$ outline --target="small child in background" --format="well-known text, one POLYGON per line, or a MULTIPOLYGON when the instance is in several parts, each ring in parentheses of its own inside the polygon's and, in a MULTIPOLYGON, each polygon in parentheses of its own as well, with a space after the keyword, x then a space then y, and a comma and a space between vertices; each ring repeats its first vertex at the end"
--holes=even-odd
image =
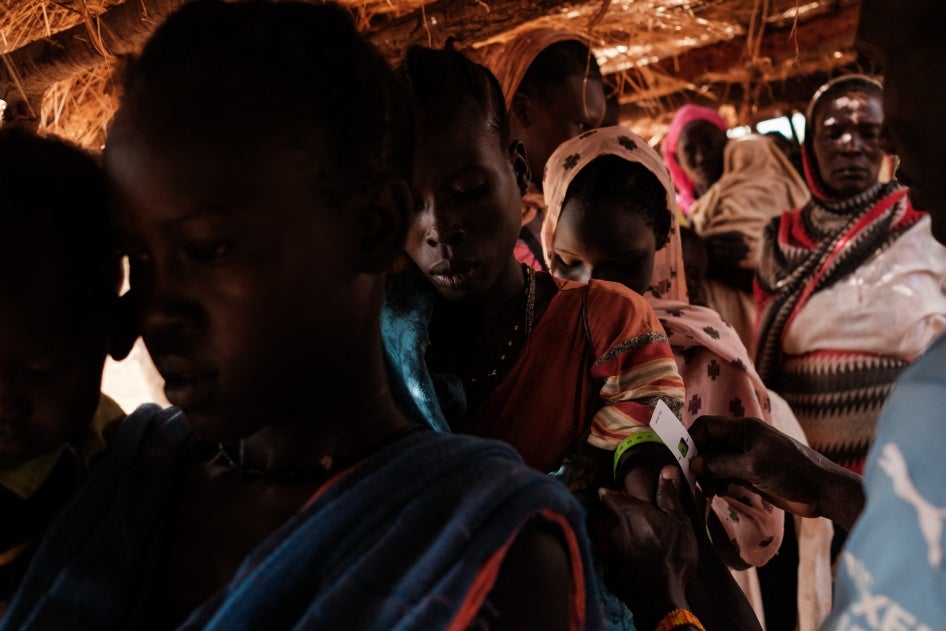
POLYGON ((104 435, 109 425, 125 417, 122 409, 99 391, 103 367, 108 351, 118 348, 114 334, 121 276, 120 260, 107 226, 104 176, 94 158, 63 142, 38 138, 18 128, 0 131, 0 189, 4 197, 0 209, 0 612, 17 588, 45 529, 80 486, 92 460, 106 449, 104 435))

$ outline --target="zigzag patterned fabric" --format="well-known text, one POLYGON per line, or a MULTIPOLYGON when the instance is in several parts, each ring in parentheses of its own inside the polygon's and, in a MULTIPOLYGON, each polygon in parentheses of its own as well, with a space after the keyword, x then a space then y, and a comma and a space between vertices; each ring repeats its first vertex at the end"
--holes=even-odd
POLYGON ((785 357, 779 382, 782 395, 795 413, 812 447, 839 464, 860 473, 873 437, 881 409, 889 394, 894 382, 908 363, 894 358, 860 354, 832 352, 819 352, 799 357, 785 357))
POLYGON ((759 308, 759 332, 756 366, 766 385, 779 393, 788 401, 803 427, 812 446, 840 464, 860 473, 881 409, 894 382, 908 363, 898 358, 847 352, 841 349, 788 357, 783 351, 783 339, 794 318, 812 295, 847 277, 872 256, 886 249, 924 215, 910 206, 903 187, 895 182, 877 185, 852 199, 831 202, 815 198, 802 209, 786 213, 767 228, 756 286, 756 301, 759 308))

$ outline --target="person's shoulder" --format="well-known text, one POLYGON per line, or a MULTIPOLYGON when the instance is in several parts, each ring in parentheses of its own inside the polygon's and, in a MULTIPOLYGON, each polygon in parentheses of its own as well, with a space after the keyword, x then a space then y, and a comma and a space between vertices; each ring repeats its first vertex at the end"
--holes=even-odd
POLYGON ((909 451, 917 450, 926 454, 933 454, 946 449, 946 430, 939 411, 946 407, 946 335, 938 339, 916 362, 901 374, 888 398, 878 424, 873 451, 888 443, 898 443, 909 451))
POLYGON ((763 148, 767 149, 773 145, 771 140, 759 134, 752 133, 730 139, 726 147, 739 148, 763 148))
POLYGON ((164 407, 151 403, 141 405, 125 417, 121 422, 121 427, 128 431, 131 427, 149 430, 168 428, 190 431, 190 427, 182 411, 175 407, 164 407))
POLYGON ((631 311, 642 311, 646 313, 651 313, 652 309, 644 297, 640 294, 619 283, 601 280, 591 280, 588 284, 588 301, 596 305, 605 306, 617 309, 625 309, 631 311))
POLYGON ((619 283, 592 279, 587 284, 552 277, 558 289, 556 299, 558 309, 565 311, 584 309, 588 311, 589 319, 609 318, 613 316, 629 315, 634 313, 643 314, 649 317, 653 314, 653 310, 643 296, 619 283))
POLYGON ((425 430, 419 431, 388 445, 352 472, 352 489, 365 480, 387 480, 395 470, 411 496, 420 501, 440 503, 458 503, 464 505, 464 511, 481 509, 506 513, 526 509, 530 511, 550 510, 558 514, 575 516, 580 510, 570 492, 558 481, 526 465, 514 448, 502 441, 466 435, 425 430))
POLYGON ((941 387, 943 400, 946 401, 946 334, 934 342, 923 355, 919 357, 913 365, 908 368, 897 382, 897 386, 914 383, 925 383, 941 387))
POLYGON ((389 446, 374 459, 381 468, 395 462, 400 469, 414 471, 416 476, 431 479, 447 475, 471 476, 485 484, 490 480, 528 479, 534 481, 534 476, 545 477, 526 466, 517 451, 506 442, 462 434, 424 430, 389 446))
POLYGON ((155 403, 142 405, 112 426, 108 438, 109 450, 102 456, 101 463, 112 462, 131 462, 141 450, 160 451, 184 444, 193 436, 193 430, 180 409, 173 407, 163 408, 155 403))
POLYGON ((429 454, 434 454, 447 461, 456 460, 489 459, 495 462, 499 468, 513 468, 524 465, 521 458, 514 448, 505 442, 464 434, 458 434, 424 429, 408 440, 403 441, 396 449, 414 459, 424 459, 429 454))
POLYGON ((748 134, 746 135, 730 139, 727 143, 725 149, 726 156, 730 158, 735 158, 750 155, 762 155, 770 153, 772 147, 771 140, 756 134, 748 134))

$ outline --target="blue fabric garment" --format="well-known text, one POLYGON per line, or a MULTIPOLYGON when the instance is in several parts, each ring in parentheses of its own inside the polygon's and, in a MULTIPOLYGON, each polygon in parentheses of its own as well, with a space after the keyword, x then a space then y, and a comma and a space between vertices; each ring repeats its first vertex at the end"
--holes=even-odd
POLYGON ((835 607, 824 628, 842 631, 884 629, 932 631, 946 629, 946 488, 943 463, 946 455, 946 339, 942 338, 903 374, 894 389, 881 416, 876 437, 868 455, 864 481, 867 500, 866 508, 850 534, 840 560, 836 585, 835 607))
MULTIPOLYGON (((313 502, 264 541, 244 561, 231 583, 193 613, 182 629, 439 629, 453 620, 487 558, 503 547, 528 520, 544 521, 535 515, 545 509, 564 516, 577 536, 582 553, 588 629, 599 629, 601 619, 580 507, 561 485, 525 467, 511 448, 495 441, 420 431, 385 446, 327 489, 313 502)), ((179 411, 146 406, 133 413, 117 432, 114 449, 100 464, 82 491, 52 527, 0 627, 0 631, 27 629, 132 629, 143 601, 165 514, 193 444, 191 430, 179 411)))
POLYGON ((440 398, 456 401, 465 408, 465 396, 459 380, 444 380, 438 392, 434 379, 428 371, 425 358, 428 338, 428 328, 433 312, 436 293, 434 288, 412 263, 404 269, 388 275, 381 317, 381 327, 390 384, 393 395, 401 411, 417 423, 427 425, 440 432, 451 432, 450 427, 441 408, 440 398))

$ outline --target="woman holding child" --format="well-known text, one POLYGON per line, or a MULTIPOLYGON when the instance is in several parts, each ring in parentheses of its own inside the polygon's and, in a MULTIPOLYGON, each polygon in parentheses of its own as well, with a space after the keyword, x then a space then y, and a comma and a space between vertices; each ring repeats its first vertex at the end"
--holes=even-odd
MULTIPOLYGON (((595 493, 601 486, 617 486, 633 498, 653 502, 658 470, 672 458, 648 427, 654 404, 662 400, 678 411, 682 403, 682 384, 664 331, 646 300, 619 284, 593 280, 587 284, 563 281, 521 265, 513 258, 520 214, 520 200, 529 183, 522 144, 512 140, 499 86, 489 72, 452 50, 410 49, 400 71, 410 87, 418 117, 415 181, 416 212, 408 237, 408 254, 428 283, 392 278, 385 321, 389 356, 415 406, 438 428, 504 440, 514 446, 528 464, 543 472, 556 473, 585 500, 593 515, 601 512, 595 493)), ((725 627, 741 616, 738 605, 728 610, 704 597, 705 614, 725 627)), ((648 620, 649 599, 641 591, 629 603, 639 623, 648 620)), ((629 628, 626 613, 608 609, 613 628, 629 628)))

